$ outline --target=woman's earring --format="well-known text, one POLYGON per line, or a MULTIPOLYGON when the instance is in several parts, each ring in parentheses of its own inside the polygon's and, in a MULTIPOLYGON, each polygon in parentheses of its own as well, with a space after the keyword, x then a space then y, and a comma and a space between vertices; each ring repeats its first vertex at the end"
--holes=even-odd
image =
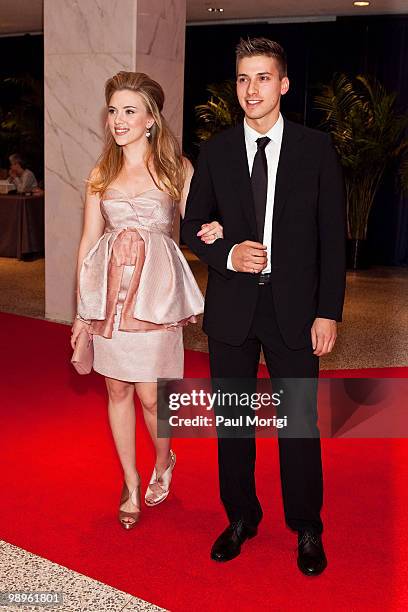
POLYGON ((150 129, 148 126, 146 129, 146 136, 148 139, 151 135, 150 129))

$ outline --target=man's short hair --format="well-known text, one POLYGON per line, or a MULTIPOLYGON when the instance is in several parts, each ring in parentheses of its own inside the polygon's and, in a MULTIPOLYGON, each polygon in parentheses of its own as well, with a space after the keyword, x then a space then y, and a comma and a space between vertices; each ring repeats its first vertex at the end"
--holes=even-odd
POLYGON ((277 42, 263 37, 254 37, 256 38, 241 39, 236 48, 236 61, 237 65, 240 60, 246 57, 249 57, 263 55, 275 58, 278 65, 280 79, 287 75, 287 60, 286 53, 282 46, 277 42))

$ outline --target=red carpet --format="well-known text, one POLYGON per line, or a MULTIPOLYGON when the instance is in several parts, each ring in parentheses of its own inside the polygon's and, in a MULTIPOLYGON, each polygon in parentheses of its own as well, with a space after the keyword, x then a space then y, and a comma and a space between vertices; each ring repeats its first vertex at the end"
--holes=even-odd
MULTIPOLYGON (((160 508, 144 509, 140 525, 129 533, 123 531, 115 519, 122 478, 107 425, 104 380, 96 375, 78 377, 69 364, 69 327, 11 315, 0 315, 2 335, 1 390, 2 405, 0 538, 118 588, 174 611, 199 610, 333 610, 337 611, 408 610, 406 517, 408 444, 407 440, 323 440, 323 457, 325 469, 325 542, 330 566, 322 576, 311 580, 298 573, 295 560, 296 539, 284 525, 279 486, 276 441, 260 439, 258 447, 258 491, 265 510, 258 537, 246 544, 242 556, 227 565, 217 565, 209 560, 209 550, 215 536, 225 527, 225 517, 217 495, 216 449, 215 440, 177 440, 174 445, 178 459, 171 496, 160 508)), ((139 414, 138 455, 143 484, 147 483, 153 464, 153 453, 139 414)), ((208 375, 207 355, 189 351, 186 360, 186 376, 196 377, 208 375)), ((407 369, 351 372, 356 376, 407 376, 407 369)))

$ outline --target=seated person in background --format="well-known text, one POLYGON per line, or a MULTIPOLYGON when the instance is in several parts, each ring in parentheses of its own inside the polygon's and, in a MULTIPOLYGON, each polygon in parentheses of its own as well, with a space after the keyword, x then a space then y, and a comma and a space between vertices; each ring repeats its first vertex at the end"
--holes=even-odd
POLYGON ((24 193, 31 192, 38 186, 37 181, 32 171, 25 167, 25 164, 22 158, 18 154, 14 154, 9 157, 10 167, 9 175, 11 180, 15 183, 16 187, 18 193, 24 193))

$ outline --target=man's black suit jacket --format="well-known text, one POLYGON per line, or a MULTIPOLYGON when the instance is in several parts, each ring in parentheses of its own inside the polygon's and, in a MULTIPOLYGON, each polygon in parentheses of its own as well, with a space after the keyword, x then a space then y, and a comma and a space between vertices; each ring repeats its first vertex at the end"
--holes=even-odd
MULTIPOLYGON (((285 120, 276 181, 273 218, 271 268, 272 280, 271 287, 278 325, 284 340, 289 348, 299 349, 311 345, 310 330, 316 316, 341 321, 345 287, 345 239, 346 233, 344 185, 341 168, 329 135, 285 120)), ((202 261, 208 264, 209 273, 205 307, 203 330, 212 338, 236 346, 243 342, 249 333, 256 306, 258 290, 258 275, 227 270, 228 253, 234 244, 249 240, 262 242, 257 235, 255 213, 245 144, 244 127, 240 125, 219 134, 201 145, 197 166, 192 180, 182 227, 182 239, 202 261), (224 227, 224 237, 211 245, 204 244, 196 235, 202 224, 217 219, 224 227)))

